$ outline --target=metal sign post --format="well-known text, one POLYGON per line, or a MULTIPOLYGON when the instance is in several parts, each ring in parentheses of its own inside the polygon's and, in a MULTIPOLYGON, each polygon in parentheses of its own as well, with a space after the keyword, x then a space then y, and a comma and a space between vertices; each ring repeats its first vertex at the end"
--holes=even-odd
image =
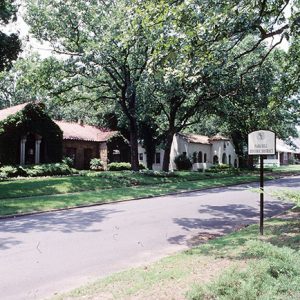
POLYGON ((248 138, 248 155, 260 155, 260 234, 263 235, 264 211, 264 155, 274 155, 276 152, 276 137, 274 132, 265 130, 256 131, 249 133, 248 138))
POLYGON ((263 235, 263 231, 264 215, 264 164, 263 159, 264 159, 263 155, 260 155, 260 234, 263 235))

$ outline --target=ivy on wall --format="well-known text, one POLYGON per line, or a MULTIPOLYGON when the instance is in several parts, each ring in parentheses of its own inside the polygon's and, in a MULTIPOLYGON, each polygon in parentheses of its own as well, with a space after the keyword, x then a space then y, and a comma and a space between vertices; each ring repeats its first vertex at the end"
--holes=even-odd
POLYGON ((63 134, 58 125, 56 125, 45 111, 45 106, 41 103, 29 103, 20 111, 8 117, 2 121, 0 121, 0 164, 18 164, 20 159, 19 157, 20 153, 20 142, 23 137, 29 134, 36 134, 42 137, 42 140, 44 153, 42 161, 44 163, 48 163, 61 161, 62 157, 62 146, 63 134))
POLYGON ((124 138, 124 137, 121 133, 117 132, 107 140, 107 149, 108 153, 107 154, 109 163, 110 162, 129 162, 130 160, 130 146, 128 140, 124 138), (114 156, 114 151, 116 150, 120 151, 120 152, 119 156, 114 156))

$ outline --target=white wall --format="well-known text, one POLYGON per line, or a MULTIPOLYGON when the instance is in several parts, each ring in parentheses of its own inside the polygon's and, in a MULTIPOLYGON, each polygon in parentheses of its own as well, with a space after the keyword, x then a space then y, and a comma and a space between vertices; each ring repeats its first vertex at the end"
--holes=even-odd
POLYGON ((192 159, 194 151, 198 154, 201 150, 202 153, 203 163, 194 163, 193 166, 193 170, 204 169, 208 168, 212 165, 212 161, 211 150, 212 146, 208 144, 203 144, 189 143, 183 138, 179 135, 174 135, 173 140, 170 157, 170 170, 176 170, 176 165, 174 161, 175 157, 180 154, 181 154, 186 151, 187 156, 191 158, 192 159), (204 163, 204 155, 206 152, 207 158, 206 163, 204 163))
MULTIPOLYGON (((219 159, 219 163, 222 163, 222 157, 225 152, 227 160, 227 164, 229 164, 229 154, 231 157, 231 165, 234 166, 234 160, 237 159, 237 167, 238 165, 238 158, 235 152, 234 146, 231 141, 212 141, 212 144, 203 144, 189 143, 179 135, 174 135, 170 155, 170 170, 176 170, 176 165, 174 161, 175 157, 185 151, 188 157, 193 158, 193 153, 195 152, 198 154, 201 150, 202 152, 203 163, 193 163, 193 170, 204 169, 211 167, 213 163, 213 156, 217 155, 219 159), (204 164, 204 156, 205 152, 207 155, 207 160, 204 164), (226 148, 224 148, 224 143, 226 143, 226 148)), ((160 153, 160 164, 154 163, 153 166, 153 170, 162 170, 163 158, 164 154, 164 150, 158 149, 155 151, 160 153)), ((146 167, 146 156, 145 149, 139 145, 139 154, 143 152, 143 160, 139 162, 142 162, 146 167)))
MULTIPOLYGON (((143 163, 147 168, 147 156, 145 148, 143 148, 139 143, 138 147, 138 151, 139 163, 143 163), (143 158, 144 159, 140 160, 140 155, 142 154, 143 158)), ((162 166, 164 154, 164 150, 161 149, 157 149, 155 152, 160 154, 160 164, 155 163, 155 157, 154 159, 153 170, 162 170, 162 166)))
POLYGON ((146 153, 145 149, 139 144, 138 145, 138 151, 139 163, 141 163, 145 165, 146 166, 147 166, 147 162, 146 153), (140 154, 143 154, 143 160, 140 160, 140 154))
POLYGON ((237 167, 238 165, 238 156, 236 155, 234 146, 232 142, 231 141, 227 141, 220 140, 216 141, 212 141, 212 158, 213 160, 213 156, 217 155, 219 160, 219 163, 222 163, 222 159, 224 152, 226 155, 226 159, 228 165, 229 163, 229 154, 231 157, 231 165, 234 166, 234 161, 236 158, 237 162, 237 167), (226 146, 226 148, 224 148, 224 143, 226 146))

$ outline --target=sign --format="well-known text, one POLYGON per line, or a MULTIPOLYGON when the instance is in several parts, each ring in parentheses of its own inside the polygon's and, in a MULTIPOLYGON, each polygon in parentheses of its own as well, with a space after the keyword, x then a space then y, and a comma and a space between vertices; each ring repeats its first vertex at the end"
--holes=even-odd
POLYGON ((274 155, 276 152, 276 140, 275 133, 271 131, 263 130, 258 130, 260 131, 255 131, 249 134, 248 135, 248 154, 251 155, 274 155))

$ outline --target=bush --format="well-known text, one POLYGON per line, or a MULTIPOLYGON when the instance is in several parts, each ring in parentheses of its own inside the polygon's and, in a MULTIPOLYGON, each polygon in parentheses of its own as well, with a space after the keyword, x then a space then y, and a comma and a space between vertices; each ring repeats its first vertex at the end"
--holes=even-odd
POLYGON ((121 163, 112 163, 108 164, 107 168, 108 168, 109 171, 116 171, 131 170, 131 164, 129 163, 123 162, 119 162, 121 163))
POLYGON ((4 179, 21 176, 22 177, 34 177, 45 176, 66 175, 76 174, 77 170, 71 168, 65 163, 54 163, 50 164, 33 165, 27 166, 5 166, 0 168, 0 179, 4 179))
POLYGON ((240 170, 237 168, 235 168, 227 164, 221 164, 217 165, 214 165, 210 167, 211 168, 205 170, 205 172, 210 173, 223 173, 236 175, 240 174, 240 170))
POLYGON ((0 174, 1 174, 0 176, 4 178, 9 178, 18 176, 18 168, 13 166, 4 166, 0 168, 0 174))
POLYGON ((175 163, 178 170, 190 170, 192 167, 192 163, 190 159, 184 154, 179 154, 181 155, 176 156, 174 160, 175 163))
POLYGON ((140 163, 139 164, 139 170, 147 170, 147 168, 144 164, 140 163))
MULTIPOLYGON (((120 171, 131 170, 131 164, 126 162, 122 162, 118 163, 113 163, 107 164, 109 165, 107 167, 109 171, 120 171)), ((140 162, 139 167, 140 170, 144 170, 147 168, 142 164, 140 162)))
POLYGON ((64 157, 62 161, 62 163, 68 165, 71 169, 74 165, 74 159, 70 157, 64 157))
POLYGON ((98 170, 103 170, 103 161, 102 163, 101 159, 97 158, 93 158, 92 160, 91 158, 90 164, 90 168, 91 170, 95 170, 100 171, 98 170))
POLYGON ((140 174, 147 176, 154 177, 177 177, 178 175, 173 172, 156 171, 150 170, 142 170, 141 169, 140 174))

